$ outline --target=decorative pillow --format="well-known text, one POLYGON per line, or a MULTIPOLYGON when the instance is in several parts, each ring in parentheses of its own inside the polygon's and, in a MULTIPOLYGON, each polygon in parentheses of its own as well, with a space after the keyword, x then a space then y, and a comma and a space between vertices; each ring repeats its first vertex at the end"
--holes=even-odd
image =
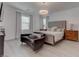
POLYGON ((53 27, 52 26, 51 31, 56 31, 57 29, 56 25, 55 27, 53 27))
POLYGON ((61 28, 59 28, 55 31, 61 32, 61 28))
POLYGON ((65 30, 63 28, 59 28, 55 31, 61 32, 65 30))
POLYGON ((47 31, 51 31, 51 28, 48 28, 47 31))

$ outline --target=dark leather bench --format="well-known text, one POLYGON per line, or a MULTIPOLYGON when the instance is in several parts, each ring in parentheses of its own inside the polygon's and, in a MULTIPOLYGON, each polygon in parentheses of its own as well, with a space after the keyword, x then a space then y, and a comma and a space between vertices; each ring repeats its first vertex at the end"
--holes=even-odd
POLYGON ((41 48, 43 45, 46 37, 45 34, 40 33, 36 32, 33 33, 40 34, 42 36, 40 38, 36 37, 29 37, 33 34, 21 34, 21 42, 27 43, 31 48, 35 51, 41 48))

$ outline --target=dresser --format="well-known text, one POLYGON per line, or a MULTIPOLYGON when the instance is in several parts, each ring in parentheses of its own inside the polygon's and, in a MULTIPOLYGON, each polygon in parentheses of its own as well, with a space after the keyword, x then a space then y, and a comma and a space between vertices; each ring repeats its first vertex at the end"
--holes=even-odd
POLYGON ((76 30, 65 30, 65 39, 69 40, 78 41, 78 31, 76 30))

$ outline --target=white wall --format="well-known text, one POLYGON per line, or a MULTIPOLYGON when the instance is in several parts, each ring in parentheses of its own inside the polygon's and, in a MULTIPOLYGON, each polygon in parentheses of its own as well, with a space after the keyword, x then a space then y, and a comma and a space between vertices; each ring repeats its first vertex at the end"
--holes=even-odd
POLYGON ((15 9, 5 4, 4 5, 4 11, 3 20, 3 24, 5 29, 6 37, 5 35, 5 40, 8 40, 15 39, 16 26, 16 13, 15 9))
POLYGON ((70 28, 70 24, 72 24, 76 25, 75 28, 76 29, 78 29, 79 28, 78 24, 79 26, 79 7, 75 8, 72 9, 66 10, 59 12, 53 13, 55 14, 50 15, 50 20, 48 21, 56 21, 63 20, 67 20, 67 28, 69 29, 70 28))

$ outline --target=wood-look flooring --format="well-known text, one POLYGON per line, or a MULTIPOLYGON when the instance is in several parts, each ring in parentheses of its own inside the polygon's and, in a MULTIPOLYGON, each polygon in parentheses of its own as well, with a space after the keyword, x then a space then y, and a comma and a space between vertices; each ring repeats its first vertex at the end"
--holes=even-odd
POLYGON ((44 46, 39 50, 41 51, 35 52, 26 44, 20 44, 22 43, 18 40, 7 40, 6 42, 5 40, 4 51, 4 57, 79 57, 79 42, 70 41, 66 40, 64 40, 55 46, 52 46, 44 44, 44 46))

